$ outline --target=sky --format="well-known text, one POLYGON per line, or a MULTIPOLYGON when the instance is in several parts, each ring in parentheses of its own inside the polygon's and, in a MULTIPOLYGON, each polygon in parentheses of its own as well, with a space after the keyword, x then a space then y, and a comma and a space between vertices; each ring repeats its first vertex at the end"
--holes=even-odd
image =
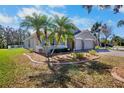
POLYGON ((114 13, 111 8, 102 10, 99 7, 95 6, 94 5, 92 12, 88 14, 87 10, 83 8, 79 5, 63 5, 59 6, 55 5, 48 5, 50 6, 44 5, 40 6, 40 5, 21 5, 0 5, 0 24, 4 26, 11 26, 15 28, 19 28, 19 25, 22 20, 28 15, 32 15, 32 13, 43 14, 48 16, 51 17, 55 15, 61 16, 65 16, 69 17, 76 26, 81 30, 90 29, 92 25, 96 22, 100 22, 108 24, 111 28, 112 26, 112 33, 118 35, 122 37, 124 37, 124 26, 118 28, 117 26, 117 22, 122 19, 124 19, 124 7, 121 8, 119 13, 115 14, 114 13))

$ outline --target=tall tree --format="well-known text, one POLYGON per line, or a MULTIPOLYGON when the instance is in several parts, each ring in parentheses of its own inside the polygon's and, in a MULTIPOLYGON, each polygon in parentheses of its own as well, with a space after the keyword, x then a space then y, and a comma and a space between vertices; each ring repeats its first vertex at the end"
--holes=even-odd
POLYGON ((111 27, 107 26, 107 24, 103 24, 102 28, 101 29, 101 30, 105 36, 105 47, 108 47, 106 46, 107 44, 108 38, 110 37, 111 33, 112 32, 111 27))
POLYGON ((0 26, 0 48, 4 48, 5 46, 5 41, 4 32, 4 28, 1 24, 0 26))
POLYGON ((41 43, 41 38, 40 37, 42 33, 41 30, 42 26, 43 28, 44 22, 44 16, 41 16, 39 13, 39 15, 35 13, 33 13, 32 16, 26 16, 24 20, 22 21, 20 25, 22 26, 20 27, 26 27, 27 29, 31 28, 29 29, 34 29, 35 32, 36 30, 37 37, 40 43, 41 43))
POLYGON ((97 38, 98 44, 99 46, 100 44, 100 36, 102 24, 99 22, 97 22, 94 24, 93 25, 91 28, 91 33, 93 33, 93 35, 97 38))
MULTIPOLYGON (((124 5, 115 5, 114 4, 113 9, 111 5, 99 5, 97 6, 101 9, 112 8, 112 9, 115 14, 119 12, 120 8, 124 5)), ((88 14, 89 13, 92 11, 93 7, 93 5, 83 5, 82 7, 88 10, 88 14)))
POLYGON ((117 46, 117 45, 121 46, 121 42, 122 40, 120 36, 113 35, 112 40, 111 40, 114 45, 117 46))
POLYGON ((23 45, 23 40, 29 36, 28 34, 30 33, 27 31, 25 31, 21 29, 15 29, 11 27, 7 26, 8 27, 5 27, 1 25, 0 26, 0 48, 8 48, 8 45, 13 45, 11 46, 16 45, 23 45))
MULTIPOLYGON (((61 42, 59 41, 64 41, 68 39, 66 38, 71 38, 75 35, 73 35, 74 30, 78 29, 76 27, 68 17, 63 17, 65 16, 59 17, 60 16, 55 16, 54 22, 55 24, 55 33, 56 45, 57 45, 61 42)), ((55 46, 51 54, 52 55, 54 51, 56 46, 55 46)))

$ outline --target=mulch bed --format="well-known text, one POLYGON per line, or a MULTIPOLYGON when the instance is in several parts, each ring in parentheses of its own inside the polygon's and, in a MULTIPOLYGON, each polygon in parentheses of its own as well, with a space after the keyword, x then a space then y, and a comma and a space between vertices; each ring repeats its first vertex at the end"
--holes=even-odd
MULTIPOLYGON (((57 65, 62 64, 80 64, 86 62, 95 60, 101 58, 97 55, 93 55, 85 54, 84 58, 80 59, 74 58, 72 54, 70 53, 66 53, 68 54, 62 54, 56 55, 50 58, 50 61, 53 65, 57 64, 55 65, 59 64, 57 65)), ((42 63, 44 63, 45 62, 46 64, 47 58, 42 55, 35 53, 27 53, 28 56, 30 56, 34 63, 39 63, 37 64, 42 63)))
POLYGON ((100 58, 100 56, 96 55, 91 55, 87 54, 83 57, 85 58, 80 59, 76 59, 70 54, 72 53, 68 54, 62 54, 54 56, 51 58, 51 62, 54 63, 68 63, 66 62, 70 63, 74 63, 72 62, 76 63, 77 61, 77 63, 89 61, 95 60, 100 58))

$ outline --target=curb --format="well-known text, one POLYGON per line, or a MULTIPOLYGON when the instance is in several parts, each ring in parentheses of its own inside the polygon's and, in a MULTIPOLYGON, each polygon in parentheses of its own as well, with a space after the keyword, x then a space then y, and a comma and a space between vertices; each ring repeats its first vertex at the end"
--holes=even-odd
POLYGON ((23 55, 29 58, 30 59, 32 63, 42 64, 43 62, 36 61, 31 58, 32 57, 24 53, 23 55))

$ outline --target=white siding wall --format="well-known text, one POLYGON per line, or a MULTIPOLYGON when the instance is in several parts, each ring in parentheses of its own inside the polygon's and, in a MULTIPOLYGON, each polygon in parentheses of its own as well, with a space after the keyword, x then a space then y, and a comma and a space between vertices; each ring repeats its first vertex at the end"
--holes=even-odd
POLYGON ((37 42, 35 38, 31 38, 24 41, 24 47, 27 48, 31 48, 35 50, 36 50, 37 42))
POLYGON ((25 48, 29 48, 29 40, 25 40, 24 42, 24 46, 25 48))
POLYGON ((80 39, 75 39, 75 50, 82 50, 82 46, 83 48, 82 44, 82 40, 80 39))
POLYGON ((93 49, 94 48, 94 44, 93 40, 84 40, 84 49, 93 49))
POLYGON ((85 31, 80 33, 76 35, 75 36, 75 50, 89 49, 93 49, 95 47, 94 40, 95 40, 97 39, 93 36, 92 35, 89 31, 85 31), (82 42, 83 40, 83 44, 82 42), (82 40, 82 41, 81 42, 81 40, 82 40))

